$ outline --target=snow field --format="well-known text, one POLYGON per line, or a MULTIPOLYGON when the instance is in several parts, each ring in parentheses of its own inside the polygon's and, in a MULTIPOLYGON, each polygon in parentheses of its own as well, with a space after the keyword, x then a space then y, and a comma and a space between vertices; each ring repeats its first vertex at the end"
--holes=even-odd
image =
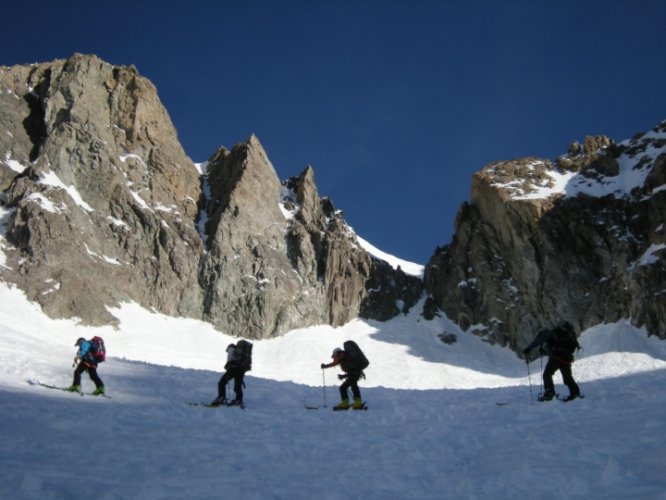
MULTIPOLYGON (((489 346, 445 321, 425 322, 416 313, 385 323, 354 321, 340 328, 319 327, 295 331, 277 339, 255 342, 254 368, 246 378, 246 409, 190 407, 187 402, 210 401, 214 396, 230 338, 197 321, 158 316, 128 304, 115 311, 121 321, 120 329, 82 327, 71 321, 50 321, 18 291, 0 285, 0 430, 0 498, 103 498, 107 499, 224 498, 262 499, 359 498, 665 498, 664 459, 666 398, 661 390, 666 374, 666 345, 623 322, 590 329, 581 336, 582 354, 573 371, 587 398, 566 404, 534 402, 541 388, 539 359, 531 362, 529 379, 525 363, 508 350, 489 346), (339 399, 335 369, 325 370, 326 386, 323 390, 320 363, 329 360, 331 350, 349 337, 357 340, 372 362, 360 390, 371 408, 367 411, 330 412, 339 399), (32 380, 64 386, 70 385, 76 337, 104 336, 110 358, 98 369, 112 399, 80 396, 28 384, 32 380), (458 342, 448 347, 436 338, 443 329, 458 333, 458 342), (323 405, 329 407, 306 411, 303 405, 323 405)), ((84 374, 83 389, 90 393, 94 386, 84 374)), ((567 393, 556 374, 557 390, 567 393)))

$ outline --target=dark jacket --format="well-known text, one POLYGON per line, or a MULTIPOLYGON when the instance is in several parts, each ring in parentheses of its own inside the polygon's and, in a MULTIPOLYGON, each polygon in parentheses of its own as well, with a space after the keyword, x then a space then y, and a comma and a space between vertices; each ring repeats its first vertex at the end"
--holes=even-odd
POLYGON ((576 339, 575 333, 572 326, 566 322, 553 329, 542 330, 533 341, 525 348, 524 353, 527 354, 537 346, 541 346, 544 351, 547 355, 565 363, 573 363, 575 350, 580 347, 576 339))
POLYGON ((333 362, 326 364, 322 364, 322 368, 329 368, 340 365, 341 369, 345 372, 349 372, 348 367, 345 362, 345 358, 346 354, 344 350, 340 350, 333 358, 333 362))

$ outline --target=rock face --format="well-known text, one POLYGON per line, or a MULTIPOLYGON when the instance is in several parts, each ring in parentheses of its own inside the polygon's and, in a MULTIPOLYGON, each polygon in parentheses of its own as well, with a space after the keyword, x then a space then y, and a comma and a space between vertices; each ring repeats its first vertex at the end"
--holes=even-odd
MULTIPOLYGON (((369 293, 370 283, 380 273, 399 279, 403 276, 402 271, 384 268, 358 245, 356 238, 330 200, 319 198, 312 168, 308 167, 299 176, 280 183, 266 154, 256 137, 251 137, 246 144, 238 145, 231 151, 222 148, 212 157, 207 166, 211 198, 207 201, 205 232, 207 252, 202 261, 200 279, 204 291, 204 318, 240 335, 254 337, 269 337, 294 328, 323 323, 339 326, 362 314, 367 318, 386 319, 379 311, 391 301, 391 297, 369 293)), ((409 309, 421 296, 422 284, 419 279, 410 278, 410 289, 391 287, 389 293, 397 293, 393 304, 404 297, 409 309)), ((394 304, 393 317, 400 312, 394 304)))
POLYGON ((322 323, 340 325, 361 314, 383 320, 411 307, 421 295, 422 282, 387 266, 365 252, 330 200, 319 198, 311 167, 282 185, 256 136, 230 150, 221 148, 210 158, 203 177, 181 148, 175 130, 152 85, 132 67, 115 67, 93 56, 74 55, 70 60, 0 69, 0 177, 5 208, 5 265, 0 271, 3 280, 17 284, 52 317, 77 317, 87 324, 103 324, 116 321, 107 308, 129 300, 163 313, 205 319, 229 334, 257 338, 277 335, 293 328, 322 323), (377 294, 370 284, 380 281, 388 285, 377 294))
POLYGON ((0 155, 5 203, 14 210, 5 235, 16 248, 7 250, 9 269, 3 269, 3 279, 15 282, 53 317, 78 317, 87 323, 100 324, 114 320, 105 307, 128 299, 169 314, 186 314, 202 297, 197 282, 197 260, 190 257, 201 252, 202 245, 194 224, 200 192, 198 172, 179 144, 174 127, 160 103, 154 86, 130 68, 114 67, 94 57, 76 55, 65 61, 0 69, 0 122, 4 128, 0 138, 0 155))
POLYGON ((455 236, 450 244, 437 250, 424 271, 426 288, 435 303, 464 329, 482 336, 488 340, 520 350, 531 340, 537 331, 562 319, 570 320, 579 331, 597 324, 630 317, 635 326, 644 326, 650 334, 666 337, 666 121, 650 131, 618 144, 603 136, 587 137, 584 146, 574 142, 567 153, 553 162, 534 157, 491 164, 473 176, 471 203, 462 205, 457 217, 455 236))

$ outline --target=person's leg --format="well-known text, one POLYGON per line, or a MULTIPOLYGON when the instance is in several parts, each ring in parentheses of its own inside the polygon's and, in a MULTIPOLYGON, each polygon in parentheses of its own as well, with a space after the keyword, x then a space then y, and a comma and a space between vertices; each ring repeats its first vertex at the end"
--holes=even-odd
POLYGON ((77 366, 74 372, 73 377, 73 381, 72 385, 68 390, 75 392, 80 392, 81 378, 82 373, 86 370, 86 365, 81 361, 77 366))
POLYGON ((88 366, 87 369, 88 374, 91 379, 95 384, 96 388, 92 395, 102 395, 105 393, 105 389, 104 385, 102 381, 99 377, 96 370, 96 366, 88 366))
POLYGON ((569 389, 569 398, 572 399, 576 397, 580 396, 580 391, 579 387, 575 381, 572 374, 572 365, 568 364, 562 363, 560 370, 562 376, 563 382, 569 389))
POLYGON ((347 378, 341 385, 339 389, 340 393, 341 401, 335 408, 341 409, 345 409, 349 408, 348 391, 350 384, 349 378, 347 378))
POLYGON ((96 367, 88 367, 87 371, 91 379, 94 383, 97 389, 101 388, 99 387, 104 387, 104 384, 100 377, 97 375, 96 367))
POLYGON ((239 369, 234 375, 234 383, 235 401, 239 403, 243 403, 243 389, 242 391, 243 379, 244 373, 239 369))
POLYGON ((557 362, 553 358, 549 358, 545 368, 542 376, 543 380, 544 388, 544 393, 540 396, 539 400, 548 400, 552 399, 555 395, 553 376, 559 367, 557 362))
POLYGON ((226 399, 226 387, 231 378, 228 370, 220 379, 218 383, 218 396, 217 401, 220 402, 226 399))
POLYGON ((348 382, 350 385, 354 399, 353 407, 358 409, 362 407, 363 403, 361 396, 360 390, 358 386, 358 382, 360 374, 350 374, 348 378, 348 382))

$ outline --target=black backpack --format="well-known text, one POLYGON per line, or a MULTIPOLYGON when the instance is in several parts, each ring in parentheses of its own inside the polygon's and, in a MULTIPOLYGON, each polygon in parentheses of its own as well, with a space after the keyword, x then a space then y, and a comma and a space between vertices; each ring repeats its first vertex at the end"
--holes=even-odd
POLYGON ((343 347, 345 352, 344 363, 347 372, 361 372, 369 366, 369 361, 359 347, 354 341, 349 340, 344 342, 343 347))
POLYGON ((236 345, 234 356, 234 361, 236 365, 240 368, 245 371, 250 371, 252 366, 252 352, 253 344, 245 340, 239 340, 236 345))
POLYGON ((573 354, 576 350, 580 348, 573 326, 567 322, 563 322, 554 329, 553 336, 553 350, 557 350, 565 352, 568 354, 573 354))

